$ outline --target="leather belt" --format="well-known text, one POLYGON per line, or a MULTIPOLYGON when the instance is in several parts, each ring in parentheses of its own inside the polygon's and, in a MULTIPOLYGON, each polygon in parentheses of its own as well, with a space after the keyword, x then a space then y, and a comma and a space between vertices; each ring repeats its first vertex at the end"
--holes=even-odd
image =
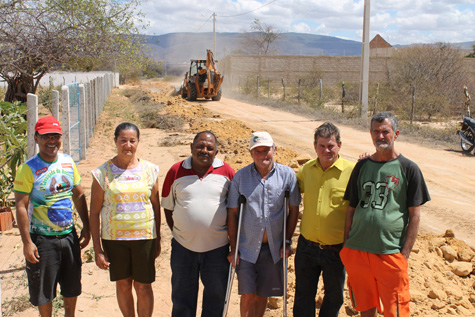
POLYGON ((340 252, 343 247, 343 243, 334 245, 323 245, 319 243, 308 240, 304 238, 308 243, 323 250, 331 250, 336 252, 340 252))

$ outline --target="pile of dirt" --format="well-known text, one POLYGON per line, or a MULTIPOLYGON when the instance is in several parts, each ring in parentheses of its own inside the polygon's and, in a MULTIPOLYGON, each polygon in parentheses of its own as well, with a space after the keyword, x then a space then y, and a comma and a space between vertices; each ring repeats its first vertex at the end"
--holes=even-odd
POLYGON ((167 113, 182 116, 183 118, 192 119, 196 117, 212 117, 215 115, 211 111, 200 104, 197 105, 193 104, 183 104, 184 100, 181 98, 181 103, 172 103, 165 109, 167 113))
POLYGON ((455 238, 452 231, 448 230, 445 235, 427 235, 418 237, 409 262, 409 271, 411 291, 411 307, 412 315, 426 316, 429 311, 443 315, 452 315, 475 316, 474 306, 475 302, 475 277, 473 273, 475 261, 475 250, 464 242, 455 238))
POLYGON ((150 101, 156 102, 159 103, 166 105, 174 105, 181 104, 184 100, 179 96, 174 95, 176 94, 174 88, 170 88, 169 90, 163 91, 157 93, 153 92, 150 93, 150 101))

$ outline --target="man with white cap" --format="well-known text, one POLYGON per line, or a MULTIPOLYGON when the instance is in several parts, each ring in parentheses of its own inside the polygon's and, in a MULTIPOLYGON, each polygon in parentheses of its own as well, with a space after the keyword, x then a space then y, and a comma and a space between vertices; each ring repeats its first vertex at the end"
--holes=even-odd
POLYGON ((250 139, 250 153, 254 162, 238 171, 233 179, 228 196, 228 231, 231 249, 228 259, 236 268, 238 279, 238 291, 241 296, 241 316, 263 316, 266 308, 268 296, 283 296, 283 271, 282 258, 285 252, 287 258, 291 253, 291 240, 298 218, 298 207, 301 199, 295 172, 289 167, 276 163, 274 157, 276 150, 274 141, 268 132, 254 132, 250 139), (238 223, 238 203, 240 194, 246 198, 242 213, 239 241, 238 259, 234 259, 237 239, 238 223), (289 212, 286 222, 286 246, 282 245, 283 237, 283 224, 285 208, 285 194, 289 192, 289 212))

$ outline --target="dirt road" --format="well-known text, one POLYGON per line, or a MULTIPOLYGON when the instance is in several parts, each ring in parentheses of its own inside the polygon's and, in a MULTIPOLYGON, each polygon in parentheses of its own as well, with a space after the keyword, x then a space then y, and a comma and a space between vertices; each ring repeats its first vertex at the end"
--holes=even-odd
MULTIPOLYGON (((454 230, 456 237, 475 247, 475 185, 475 157, 462 155, 461 151, 442 148, 432 148, 412 143, 402 135, 396 142, 396 149, 408 158, 414 161, 420 166, 430 191, 432 201, 422 207, 421 232, 443 233, 448 227, 454 230)), ((301 153, 306 153, 315 156, 312 140, 314 129, 324 122, 310 120, 302 116, 292 114, 284 111, 274 110, 264 107, 247 104, 223 97, 220 102, 206 102, 202 104, 225 118, 239 119, 254 130, 265 130, 271 133, 277 145, 291 148, 301 153)), ((345 126, 339 126, 343 143, 341 152, 342 156, 355 161, 361 153, 375 151, 368 132, 364 132, 345 126)))

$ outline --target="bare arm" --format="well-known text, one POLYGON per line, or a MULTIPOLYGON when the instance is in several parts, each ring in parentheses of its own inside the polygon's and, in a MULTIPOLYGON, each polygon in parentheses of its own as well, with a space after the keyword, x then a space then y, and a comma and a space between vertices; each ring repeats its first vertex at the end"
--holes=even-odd
POLYGON ((90 232, 88 209, 86 200, 84 192, 81 185, 76 185, 72 190, 73 194, 72 198, 83 225, 80 235, 79 239, 81 248, 85 248, 89 243, 91 237, 90 232))
MULTIPOLYGON (((289 205, 289 214, 286 223, 286 240, 291 240, 297 224, 298 220, 299 210, 299 206, 295 206, 289 205)), ((286 257, 288 258, 292 253, 291 245, 286 245, 286 257)), ((281 258, 282 256, 282 248, 281 250, 281 258)))
POLYGON ((23 244, 23 252, 25 257, 28 262, 33 263, 39 263, 39 254, 36 245, 32 241, 30 236, 29 227, 29 219, 27 209, 29 203, 30 195, 21 193, 14 192, 16 207, 16 216, 19 229, 23 244))
POLYGON ((235 258, 237 238, 238 224, 238 208, 228 208, 227 218, 228 234, 229 239, 231 248, 230 252, 228 256, 228 261, 233 264, 233 268, 234 266, 235 268, 236 264, 239 264, 239 254, 237 261, 235 258))
POLYGON ((102 207, 104 199, 104 191, 95 178, 93 178, 93 182, 91 188, 90 218, 90 228, 92 237, 95 256, 95 261, 97 266, 102 269, 107 270, 109 267, 109 263, 105 255, 101 245, 100 230, 100 214, 102 207))
POLYGON ((167 224, 169 227, 172 232, 173 230, 174 225, 173 214, 173 210, 165 209, 164 210, 165 216, 167 224))
POLYGON ((349 236, 349 232, 350 232, 353 220, 354 213, 356 208, 348 206, 347 208, 346 215, 344 233, 344 242, 345 244, 349 236))
POLYGON ((157 179, 153 187, 152 187, 150 199, 154 213, 156 230, 157 236, 157 240, 156 257, 160 256, 161 250, 161 234, 160 236, 161 220, 160 204, 159 193, 159 181, 157 176, 157 179))
POLYGON ((406 238, 403 248, 401 252, 406 259, 409 259, 414 244, 417 237, 420 220, 420 206, 413 207, 409 207, 409 221, 406 238))

